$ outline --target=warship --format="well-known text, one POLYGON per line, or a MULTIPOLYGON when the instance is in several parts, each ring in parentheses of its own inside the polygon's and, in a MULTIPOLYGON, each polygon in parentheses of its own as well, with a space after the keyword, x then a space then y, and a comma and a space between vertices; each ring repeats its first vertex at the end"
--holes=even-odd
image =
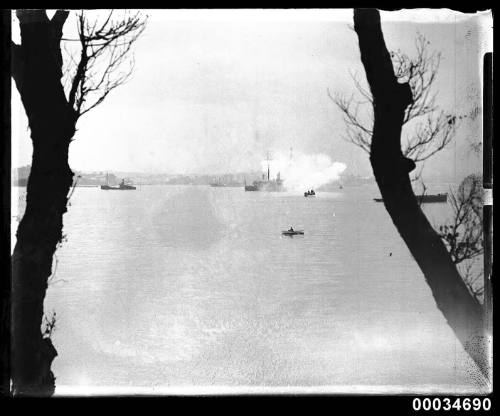
POLYGON ((277 173, 276 178, 272 179, 270 177, 269 154, 267 160, 267 174, 262 174, 262 180, 256 180, 250 185, 244 184, 245 191, 258 191, 277 192, 281 192, 285 190, 284 185, 283 186, 284 180, 280 176, 280 172, 277 173))

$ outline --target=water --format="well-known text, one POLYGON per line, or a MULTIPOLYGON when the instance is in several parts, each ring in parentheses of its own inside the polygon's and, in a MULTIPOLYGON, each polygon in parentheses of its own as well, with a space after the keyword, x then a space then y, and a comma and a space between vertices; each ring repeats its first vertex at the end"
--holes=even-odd
MULTIPOLYGON (((213 188, 205 186, 143 186, 136 191, 116 192, 77 187, 63 223, 67 240, 57 252, 57 270, 50 284, 45 303, 46 314, 56 311, 57 319, 53 340, 59 354, 53 364, 58 394, 113 392, 214 391, 287 391, 311 388, 315 391, 360 392, 478 392, 484 386, 476 369, 436 307, 424 278, 396 231, 383 205, 371 199, 380 196, 375 186, 348 187, 333 193, 318 193, 317 198, 304 198, 301 194, 245 192, 240 188, 213 188), (291 226, 305 230, 305 236, 285 237, 280 233, 291 226)), ((437 223, 449 215, 447 204, 430 204, 425 208, 432 221, 437 223)))

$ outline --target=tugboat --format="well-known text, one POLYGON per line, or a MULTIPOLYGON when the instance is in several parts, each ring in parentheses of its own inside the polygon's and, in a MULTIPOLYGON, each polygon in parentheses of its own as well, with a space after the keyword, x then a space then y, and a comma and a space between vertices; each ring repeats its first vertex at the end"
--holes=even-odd
POLYGON ((136 190, 136 187, 132 185, 128 184, 125 184, 125 180, 123 178, 121 182, 119 185, 118 189, 121 190, 136 190))
POLYGON ((106 185, 101 185, 101 190, 136 190, 135 186, 129 184, 125 184, 125 180, 123 178, 119 186, 110 186, 109 183, 109 177, 107 173, 106 175, 106 185))
POLYGON ((285 231, 282 231, 282 235, 290 236, 297 235, 304 235, 304 230, 294 230, 293 227, 290 227, 290 229, 285 231))

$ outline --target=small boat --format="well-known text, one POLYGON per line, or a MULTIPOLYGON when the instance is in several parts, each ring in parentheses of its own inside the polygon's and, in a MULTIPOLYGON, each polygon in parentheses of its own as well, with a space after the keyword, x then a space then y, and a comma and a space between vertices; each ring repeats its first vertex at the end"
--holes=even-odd
POLYGON ((446 203, 447 201, 447 193, 440 193, 436 195, 429 195, 423 194, 425 195, 416 196, 418 201, 420 202, 427 203, 446 203))
POLYGON ((246 191, 259 191, 259 189, 257 185, 246 185, 244 186, 245 190, 246 191))
POLYGON ((282 235, 292 236, 295 235, 304 235, 304 231, 302 230, 292 230, 294 229, 290 230, 282 231, 282 235))
POLYGON ((304 197, 312 197, 316 196, 315 191, 313 190, 308 191, 304 192, 304 197))

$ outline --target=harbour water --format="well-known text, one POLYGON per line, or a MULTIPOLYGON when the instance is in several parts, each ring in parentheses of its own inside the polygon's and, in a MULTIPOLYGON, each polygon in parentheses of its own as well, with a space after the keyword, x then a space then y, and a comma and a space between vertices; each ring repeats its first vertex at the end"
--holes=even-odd
MULTIPOLYGON (((318 192, 316 198, 304 198, 302 193, 244 192, 242 188, 195 186, 140 186, 136 191, 108 192, 95 188, 76 188, 64 220, 64 233, 67 238, 57 252, 45 304, 46 314, 57 313, 56 329, 52 337, 59 354, 52 367, 56 377, 56 394, 140 392, 144 393, 230 391, 419 392, 476 393, 485 388, 479 374, 436 306, 428 286, 381 203, 372 200, 380 195, 375 185, 347 187, 337 192, 318 192), (291 226, 305 230, 305 236, 286 237, 280 234, 291 226)), ((432 222, 438 223, 451 214, 448 204, 429 204, 424 207, 432 222)), ((23 209, 23 188, 13 188, 13 209, 23 209)), ((446 191, 447 187, 429 190, 446 191)))

